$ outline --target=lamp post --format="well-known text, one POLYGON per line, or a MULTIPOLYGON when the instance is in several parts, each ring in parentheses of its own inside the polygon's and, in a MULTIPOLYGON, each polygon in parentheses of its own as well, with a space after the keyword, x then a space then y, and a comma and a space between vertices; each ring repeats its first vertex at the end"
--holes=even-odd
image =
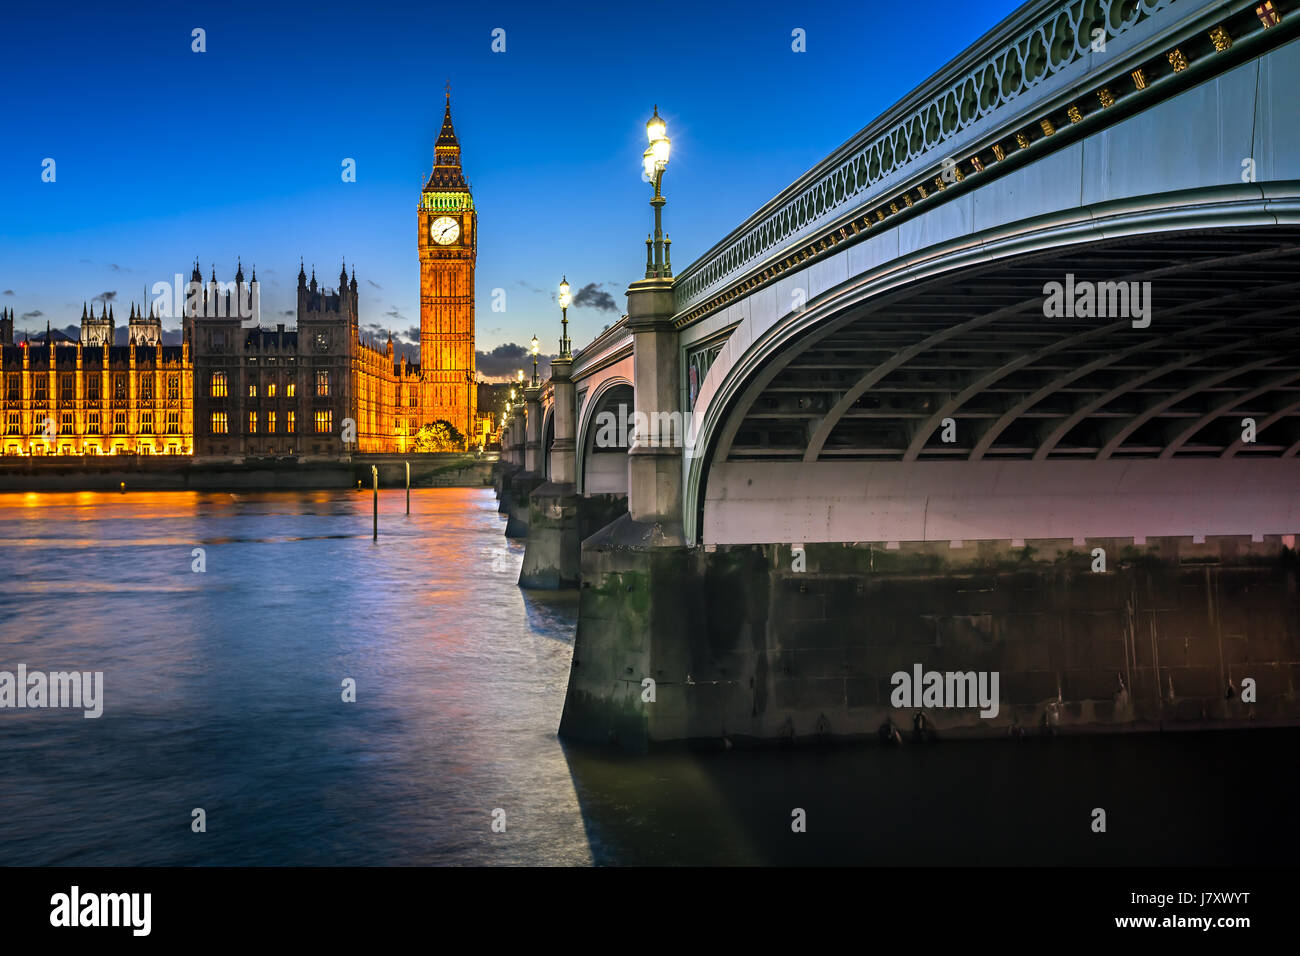
POLYGON ((562 334, 560 342, 560 358, 566 358, 571 357, 571 344, 567 332, 567 306, 571 303, 570 287, 567 281, 567 277, 563 277, 559 289, 559 300, 562 310, 562 334))
POLYGON ((656 104, 652 118, 645 124, 649 145, 643 154, 643 171, 647 179, 653 185, 654 193, 651 203, 654 210, 655 225, 653 239, 647 238, 647 265, 645 278, 672 278, 669 252, 670 240, 665 240, 662 231, 661 212, 666 201, 661 191, 663 173, 669 161, 670 141, 666 134, 666 123, 658 116, 656 104))
POLYGON ((533 358, 533 364, 532 387, 538 387, 538 371, 539 341, 535 334, 531 341, 531 350, 533 358))

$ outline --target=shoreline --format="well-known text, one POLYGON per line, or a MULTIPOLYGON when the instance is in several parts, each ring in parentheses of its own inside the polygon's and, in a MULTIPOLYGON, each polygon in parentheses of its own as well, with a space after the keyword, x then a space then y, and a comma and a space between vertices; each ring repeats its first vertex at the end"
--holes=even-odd
POLYGON ((320 490, 354 488, 359 481, 368 488, 372 481, 371 466, 378 468, 381 488, 406 487, 406 463, 410 464, 411 487, 490 487, 495 455, 476 456, 458 453, 439 453, 423 455, 357 455, 338 457, 260 458, 138 457, 134 456, 25 458, 20 461, 0 461, 0 492, 70 491, 173 490, 229 491, 234 490, 320 490))

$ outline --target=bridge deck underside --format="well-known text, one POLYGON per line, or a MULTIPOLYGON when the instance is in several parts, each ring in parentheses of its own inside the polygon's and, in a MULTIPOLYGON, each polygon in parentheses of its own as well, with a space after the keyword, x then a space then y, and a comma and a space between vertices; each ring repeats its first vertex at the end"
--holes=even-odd
MULTIPOLYGON (((1300 229, 1276 227, 1156 235, 1062 250, 928 282, 882 297, 822 326, 774 360, 786 363, 743 414, 725 461, 1099 460, 1132 458, 1245 457, 1287 458, 1300 452, 1300 229), (1048 317, 1044 309, 1047 283, 1065 283, 1072 274, 1076 299, 1087 283, 1123 283, 1142 294, 1121 314, 1048 317), (1255 419, 1254 441, 1243 441, 1245 417, 1255 419)), ((1119 292, 1102 287, 1099 308, 1119 306, 1119 292)))

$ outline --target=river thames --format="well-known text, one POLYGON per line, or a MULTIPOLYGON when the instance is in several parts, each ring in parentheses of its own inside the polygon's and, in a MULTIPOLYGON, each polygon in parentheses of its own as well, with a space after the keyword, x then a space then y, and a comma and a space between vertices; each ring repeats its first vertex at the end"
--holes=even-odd
POLYGON ((1298 846, 1296 730, 1074 737, 913 745, 633 755, 563 745, 557 738, 577 619, 577 595, 520 591, 521 542, 508 542, 490 489, 413 490, 408 517, 402 491, 381 492, 380 536, 371 541, 371 495, 353 492, 0 494, 0 669, 103 671, 103 716, 85 720, 80 710, 0 710, 0 865, 873 864, 1289 864, 1298 846), (1093 808, 1107 810, 1107 833, 1092 833, 1093 808), (791 832, 794 810, 806 811, 807 833, 791 832), (190 829, 194 809, 205 811, 206 832, 190 829), (347 678, 356 682, 356 703, 342 701, 347 678))

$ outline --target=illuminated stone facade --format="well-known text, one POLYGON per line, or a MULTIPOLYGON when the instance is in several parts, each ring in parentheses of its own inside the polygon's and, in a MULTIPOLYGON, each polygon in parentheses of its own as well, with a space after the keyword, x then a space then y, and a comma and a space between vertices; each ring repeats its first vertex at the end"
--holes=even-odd
POLYGON ((480 437, 483 427, 477 420, 474 291, 477 239, 477 211, 461 166, 461 150, 452 123, 448 93, 443 122, 435 147, 435 166, 423 190, 417 214, 419 259, 421 272, 420 363, 422 422, 448 421, 471 443, 480 437))
POLYGON ((129 345, 112 346, 114 322, 110 306, 101 316, 83 308, 81 339, 75 341, 51 329, 34 341, 14 343, 12 315, 0 326, 0 376, 0 450, 5 455, 190 455, 193 450, 193 372, 188 345, 164 346, 155 330, 161 327, 157 316, 137 315, 133 306, 128 333, 129 345))

